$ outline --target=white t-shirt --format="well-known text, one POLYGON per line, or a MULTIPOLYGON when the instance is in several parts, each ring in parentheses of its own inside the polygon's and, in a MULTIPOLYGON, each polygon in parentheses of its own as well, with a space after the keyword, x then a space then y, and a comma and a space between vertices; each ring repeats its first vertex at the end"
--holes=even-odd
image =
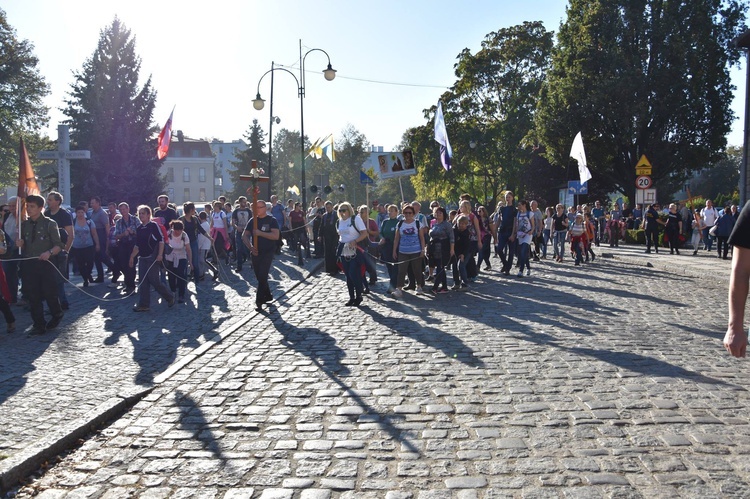
POLYGON ((338 225, 337 231, 339 235, 339 242, 344 243, 348 243, 356 240, 360 236, 360 232, 367 229, 366 228, 365 224, 359 216, 355 216, 353 222, 351 217, 345 220, 340 219, 338 225), (351 224, 354 223, 354 226, 351 224))
POLYGON ((718 211, 714 208, 705 208, 701 210, 701 216, 704 221, 706 226, 710 227, 715 225, 716 221, 718 217, 718 211))
MULTIPOLYGON (((211 240, 207 237, 200 233, 198 235, 198 246, 200 251, 207 250, 211 250, 211 240)), ((210 228, 208 220, 201 222, 201 226, 207 234, 210 233, 210 228)))
POLYGON ((225 228, 226 224, 225 225, 226 215, 222 210, 218 213, 213 212, 211 216, 214 228, 219 229, 225 228))

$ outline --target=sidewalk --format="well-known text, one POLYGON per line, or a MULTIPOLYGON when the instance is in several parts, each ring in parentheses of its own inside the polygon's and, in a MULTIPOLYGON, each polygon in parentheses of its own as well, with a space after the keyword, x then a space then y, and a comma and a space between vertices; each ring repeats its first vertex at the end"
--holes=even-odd
POLYGON ((656 268, 666 269, 677 274, 699 277, 708 277, 728 282, 731 268, 731 251, 727 260, 719 259, 715 246, 710 252, 699 248, 697 255, 693 255, 693 249, 680 249, 680 255, 671 255, 668 248, 660 248, 658 255, 653 251, 649 254, 645 254, 645 245, 634 245, 621 243, 619 247, 610 247, 606 245, 593 248, 598 257, 600 252, 606 259, 610 257, 636 265, 652 266, 656 268))
MULTIPOLYGON (((220 282, 204 281, 188 285, 187 303, 169 308, 152 295, 152 311, 136 314, 131 310, 138 296, 124 297, 121 289, 112 289, 103 284, 80 288, 80 277, 74 276, 71 281, 78 286, 67 285, 70 308, 59 328, 42 336, 28 338, 23 331, 31 323, 28 310, 14 306, 18 332, 11 334, 0 333, 0 348, 3 352, 0 366, 0 490, 31 472, 43 461, 71 447, 92 429, 115 418, 152 389, 166 373, 216 341, 222 332, 238 327, 254 315, 255 278, 249 264, 245 266, 240 277, 236 271, 223 267, 220 282)), ((285 252, 275 260, 271 276, 271 287, 277 297, 300 285, 323 261, 306 258, 304 268, 297 267, 297 258, 285 252)))
POLYGON ((362 308, 341 307, 347 293, 343 279, 317 273, 285 295, 267 315, 256 314, 195 350, 157 380, 156 387, 125 414, 26 487, 18 497, 171 497, 292 499, 373 497, 392 499, 527 497, 744 497, 750 489, 750 393, 745 389, 747 361, 730 358, 720 345, 726 318, 704 297, 726 295, 726 282, 700 277, 700 266, 728 273, 728 262, 709 257, 642 255, 637 247, 601 248, 595 263, 578 267, 546 261, 532 264, 532 277, 506 278, 496 270, 482 273, 467 292, 434 297, 406 293, 401 301, 385 296, 385 282, 378 283, 362 308), (673 266, 690 270, 683 275, 668 270, 673 266))

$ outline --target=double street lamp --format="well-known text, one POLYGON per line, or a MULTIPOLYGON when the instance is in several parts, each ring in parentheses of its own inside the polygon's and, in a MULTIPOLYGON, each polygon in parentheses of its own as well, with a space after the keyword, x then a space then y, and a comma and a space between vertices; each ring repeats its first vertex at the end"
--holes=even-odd
MULTIPOLYGON (((335 78, 336 72, 332 67, 330 57, 327 52, 321 49, 315 48, 309 50, 303 54, 302 49, 302 42, 300 39, 300 75, 299 79, 290 71, 284 68, 278 67, 273 67, 268 71, 262 75, 258 83, 256 97, 253 101, 253 107, 257 110, 263 110, 265 101, 261 96, 259 91, 260 83, 267 74, 273 74, 274 71, 283 71, 288 73, 294 77, 298 87, 298 95, 300 99, 300 142, 301 164, 301 181, 302 201, 304 210, 308 210, 306 195, 305 156, 304 111, 305 83, 305 59, 311 52, 318 51, 324 53, 329 61, 327 67, 323 72, 326 80, 331 81, 335 78)), ((271 119, 273 122, 273 85, 271 91, 271 119)), ((306 247, 306 257, 310 257, 309 243, 306 247)), ((270 138, 269 136, 269 158, 270 156, 270 138)), ((269 161, 269 178, 271 174, 269 161)))

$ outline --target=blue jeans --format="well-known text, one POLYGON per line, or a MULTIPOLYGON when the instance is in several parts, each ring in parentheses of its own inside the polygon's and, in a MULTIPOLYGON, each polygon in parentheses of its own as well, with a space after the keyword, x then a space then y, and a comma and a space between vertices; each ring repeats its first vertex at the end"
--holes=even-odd
POLYGON ((362 255, 358 250, 354 256, 350 258, 345 257, 341 257, 341 260, 346 278, 346 281, 349 294, 351 300, 361 298, 363 290, 362 275, 362 271, 361 267, 364 262, 362 255))
MULTIPOLYGON (((242 241, 242 231, 236 230, 235 233, 235 249, 237 264, 237 268, 240 269, 243 263, 248 259, 249 251, 242 241)), ((194 256, 196 252, 193 248, 191 242, 191 250, 194 256)), ((194 262, 193 268, 197 268, 194 262)), ((196 251, 197 249, 197 240, 196 243, 196 251)), ((194 261, 195 263, 195 255, 194 257, 194 261)))
POLYGON ((465 257, 462 261, 457 254, 453 264, 453 273, 454 285, 465 284, 468 282, 467 268, 468 256, 465 255, 465 257))
POLYGON ((554 256, 559 258, 563 258, 565 252, 564 250, 565 244, 565 240, 567 232, 566 230, 558 231, 556 230, 554 234, 554 241, 553 245, 554 249, 554 256))
POLYGON ((514 239, 514 241, 509 240, 512 235, 512 232, 506 233, 498 232, 498 250, 503 266, 503 270, 506 271, 512 267, 516 244, 514 239), (507 255, 506 252, 506 247, 507 249, 507 255))
POLYGON ((547 252, 547 248, 549 241, 551 237, 551 230, 549 229, 544 229, 543 232, 543 236, 542 257, 546 259, 547 252))
POLYGON ((530 252, 530 244, 526 243, 521 243, 519 250, 519 263, 520 267, 519 270, 523 272, 524 266, 530 270, 529 258, 530 252))
MULTIPOLYGON (((191 255, 192 259, 193 280, 197 283, 198 282, 202 272, 201 257, 200 252, 198 248, 198 241, 196 237, 196 240, 190 242, 191 255)), ((246 249, 243 243, 242 247, 246 249)))
POLYGON ((704 249, 705 249, 709 250, 707 251, 711 251, 713 246, 713 236, 711 236, 709 232, 712 227, 706 227, 703 229, 704 249))

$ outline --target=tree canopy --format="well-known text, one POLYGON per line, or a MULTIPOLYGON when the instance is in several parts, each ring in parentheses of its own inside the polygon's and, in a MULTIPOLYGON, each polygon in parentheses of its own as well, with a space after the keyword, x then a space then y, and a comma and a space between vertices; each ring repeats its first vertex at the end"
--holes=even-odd
POLYGON ((569 168, 571 161, 568 156, 574 136, 582 131, 589 167, 593 176, 589 183, 611 192, 618 191, 632 198, 635 192, 635 166, 642 154, 646 154, 653 166, 653 180, 660 195, 676 193, 690 174, 722 158, 734 115, 730 107, 733 89, 728 68, 738 62, 739 52, 731 42, 744 27, 744 6, 737 0, 570 0, 566 20, 560 28, 550 70, 541 92, 535 120, 535 137, 543 147, 549 160, 565 169, 569 168))
POLYGON ((15 30, 8 24, 5 11, 0 8, 0 182, 10 186, 17 181, 17 174, 19 137, 24 136, 31 155, 36 149, 33 144, 38 143, 46 147, 47 143, 38 136, 39 130, 48 122, 48 109, 43 103, 43 99, 49 92, 49 88, 38 68, 38 59, 33 53, 33 45, 27 40, 19 40, 15 30))
POLYGON ((71 171, 71 192, 75 200, 85 199, 98 194, 106 201, 127 201, 133 204, 147 203, 153 204, 157 195, 163 192, 165 182, 159 171, 161 163, 156 157, 155 133, 159 130, 151 123, 157 94, 152 88, 150 78, 139 88, 140 57, 135 54, 135 39, 119 19, 115 18, 111 24, 101 31, 98 45, 92 56, 84 62, 82 69, 74 73, 74 80, 63 112, 70 118, 65 122, 71 126, 71 139, 78 149, 90 149, 92 159, 75 161, 71 171))
POLYGON ((251 182, 246 180, 240 180, 240 175, 249 175, 252 167, 252 161, 256 160, 258 168, 267 169, 268 156, 264 149, 264 141, 265 133, 259 124, 257 119, 254 119, 245 137, 248 142, 248 148, 242 151, 237 154, 238 162, 232 162, 234 169, 229 172, 230 177, 233 183, 233 190, 227 194, 227 199, 234 200, 241 196, 248 196, 247 191, 251 186, 251 182))

